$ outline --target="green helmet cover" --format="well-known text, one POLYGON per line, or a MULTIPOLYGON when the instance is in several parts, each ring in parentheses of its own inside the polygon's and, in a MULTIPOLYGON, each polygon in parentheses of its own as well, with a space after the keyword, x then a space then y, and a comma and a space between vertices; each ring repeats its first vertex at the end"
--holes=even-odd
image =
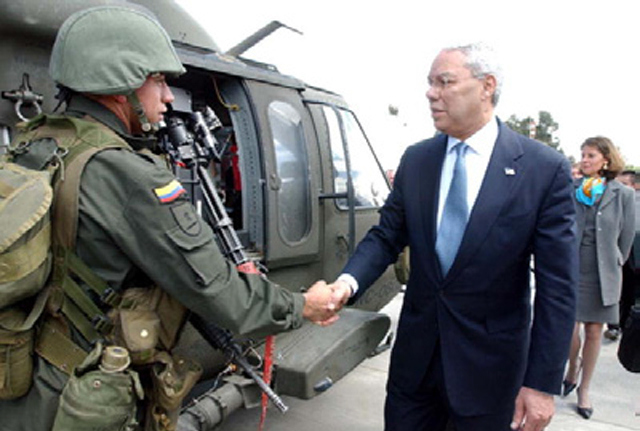
POLYGON ((167 33, 155 19, 144 11, 121 6, 101 6, 83 10, 72 14, 63 24, 58 32, 52 52, 49 71, 54 81, 75 91, 96 94, 129 94, 142 86, 149 75, 153 73, 163 73, 171 75, 179 75, 185 71, 167 33))

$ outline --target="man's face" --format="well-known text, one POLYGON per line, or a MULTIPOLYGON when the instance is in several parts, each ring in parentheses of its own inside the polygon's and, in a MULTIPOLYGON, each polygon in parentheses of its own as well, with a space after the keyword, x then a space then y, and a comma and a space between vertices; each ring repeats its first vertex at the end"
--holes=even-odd
POLYGON ((632 174, 622 174, 618 175, 617 180, 623 184, 633 188, 634 186, 634 175, 632 174))
POLYGON ((429 75, 429 88, 426 95, 429 101, 435 128, 446 134, 462 140, 466 139, 485 125, 492 113, 491 97, 495 89, 495 79, 492 75, 479 79, 473 77, 471 72, 465 65, 465 56, 460 51, 442 51, 433 62, 429 75))
POLYGON ((580 165, 578 164, 574 164, 572 165, 571 174, 573 179, 577 179, 582 178, 583 175, 580 169, 580 165))
POLYGON ((164 74, 155 74, 148 77, 142 87, 135 91, 142 105, 148 120, 152 123, 156 123, 163 120, 163 113, 167 111, 166 104, 174 102, 174 97, 165 80, 164 74))

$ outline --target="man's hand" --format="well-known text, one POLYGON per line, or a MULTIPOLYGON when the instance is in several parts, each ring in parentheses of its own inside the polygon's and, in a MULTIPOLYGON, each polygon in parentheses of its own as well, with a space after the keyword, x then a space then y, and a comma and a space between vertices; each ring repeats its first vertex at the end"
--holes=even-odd
POLYGON ((555 412, 555 408, 553 395, 541 392, 534 389, 522 386, 515 401, 515 410, 511 426, 512 430, 525 431, 543 431, 550 422, 555 412))
POLYGON ((352 293, 351 288, 347 282, 341 280, 337 280, 332 284, 328 286, 333 290, 332 297, 332 302, 338 312, 346 303, 350 297, 352 293))
POLYGON ((303 310, 303 317, 313 322, 322 326, 327 326, 338 320, 339 316, 336 314, 339 309, 333 301, 333 289, 323 281, 318 281, 304 293, 305 302, 303 310))

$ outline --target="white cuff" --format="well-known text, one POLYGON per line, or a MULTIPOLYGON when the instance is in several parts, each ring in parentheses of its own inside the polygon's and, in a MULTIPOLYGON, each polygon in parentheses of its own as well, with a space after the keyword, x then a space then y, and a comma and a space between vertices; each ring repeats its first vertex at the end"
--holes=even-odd
POLYGON ((355 295, 359 289, 359 285, 357 281, 353 276, 349 274, 343 273, 337 279, 337 281, 342 281, 348 284, 351 289, 351 297, 355 295))

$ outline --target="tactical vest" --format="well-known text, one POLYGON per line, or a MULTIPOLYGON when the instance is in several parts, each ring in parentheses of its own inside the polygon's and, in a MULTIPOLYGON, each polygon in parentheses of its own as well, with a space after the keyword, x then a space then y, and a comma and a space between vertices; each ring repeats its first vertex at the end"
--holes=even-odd
POLYGON ((41 115, 28 122, 20 124, 12 145, 15 163, 37 169, 51 162, 59 164, 53 175, 54 198, 51 211, 53 266, 52 274, 43 294, 46 307, 35 342, 35 352, 57 368, 73 378, 73 370, 86 362, 88 352, 76 343, 72 337, 71 326, 90 343, 100 341, 126 347, 131 357, 133 366, 150 365, 152 387, 145 388, 146 399, 153 405, 146 412, 146 429, 163 430, 174 430, 181 401, 200 376, 201 368, 189 361, 175 361, 167 352, 173 348, 186 315, 184 307, 158 287, 129 288, 120 293, 111 288, 74 254, 77 232, 80 179, 87 162, 99 152, 108 149, 132 150, 128 144, 112 130, 90 118, 81 119, 59 116, 41 115))

